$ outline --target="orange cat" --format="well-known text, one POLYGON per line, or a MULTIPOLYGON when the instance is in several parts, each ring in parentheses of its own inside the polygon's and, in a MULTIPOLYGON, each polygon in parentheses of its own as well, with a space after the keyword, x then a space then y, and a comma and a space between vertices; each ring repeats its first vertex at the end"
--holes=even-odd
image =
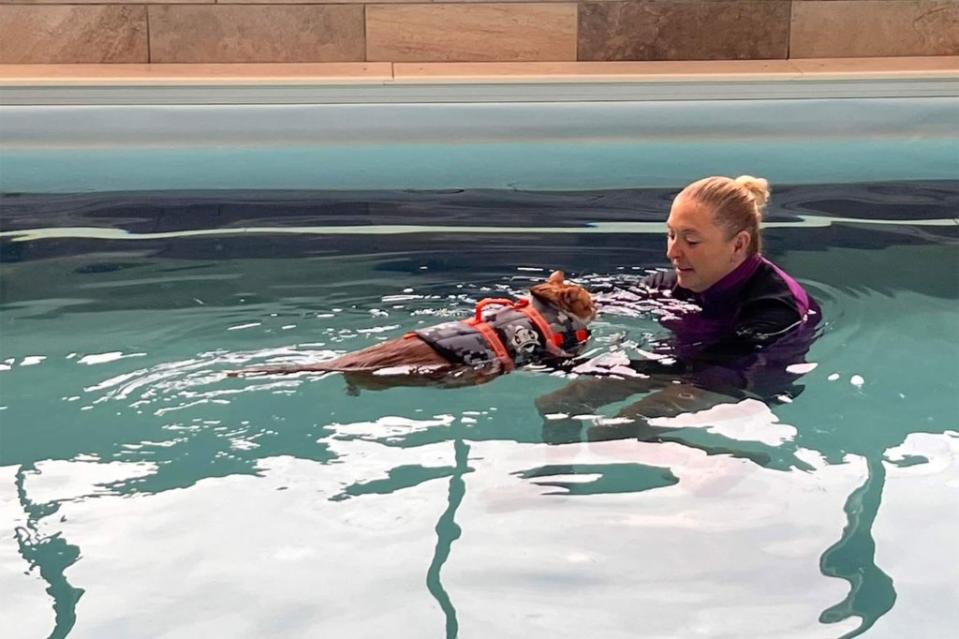
POLYGON ((322 363, 249 369, 233 372, 230 376, 245 374, 281 374, 305 372, 342 372, 352 384, 370 388, 436 383, 455 386, 480 383, 527 364, 546 364, 571 358, 582 350, 590 334, 587 326, 596 314, 596 308, 589 293, 582 287, 565 282, 562 271, 555 271, 545 283, 532 286, 529 297, 515 301, 503 299, 485 299, 477 305, 474 318, 465 321, 449 322, 408 333, 401 338, 390 340, 322 363))

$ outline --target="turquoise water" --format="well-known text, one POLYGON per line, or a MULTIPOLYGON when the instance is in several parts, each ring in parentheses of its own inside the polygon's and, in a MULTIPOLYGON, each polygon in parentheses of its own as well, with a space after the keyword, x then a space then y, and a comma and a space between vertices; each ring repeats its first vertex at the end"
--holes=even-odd
MULTIPOLYGON (((3 198, 0 294, 0 554, 1 624, 12 637, 376 636, 423 637, 734 637, 947 636, 959 621, 953 602, 959 597, 959 494, 959 228, 954 181, 781 188, 770 218, 766 254, 800 280, 823 306, 825 329, 808 356, 801 390, 778 398, 736 400, 658 420, 662 437, 589 441, 588 426, 605 423, 633 399, 561 421, 540 415, 533 401, 572 382, 547 371, 522 371, 470 389, 401 388, 352 395, 337 375, 227 379, 224 372, 248 365, 315 360, 365 346, 425 324, 466 316, 480 297, 517 294, 558 266, 595 292, 626 287, 663 261, 661 221, 671 190, 558 194, 483 192, 110 194, 82 197, 10 196, 3 198), (403 223, 405 233, 380 233, 403 223)), ((660 329, 648 311, 609 304, 594 327, 594 356, 622 351, 634 357, 660 329)))

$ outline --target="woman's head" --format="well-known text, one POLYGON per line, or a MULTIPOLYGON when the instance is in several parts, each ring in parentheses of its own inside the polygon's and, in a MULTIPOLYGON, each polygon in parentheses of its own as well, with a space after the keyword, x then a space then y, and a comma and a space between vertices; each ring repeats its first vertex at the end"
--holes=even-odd
POLYGON ((668 239, 667 255, 676 270, 680 286, 696 292, 704 291, 734 269, 748 257, 759 253, 761 249, 760 222, 770 192, 767 180, 750 176, 741 176, 735 179, 724 177, 708 177, 688 185, 674 200, 667 223, 668 239))

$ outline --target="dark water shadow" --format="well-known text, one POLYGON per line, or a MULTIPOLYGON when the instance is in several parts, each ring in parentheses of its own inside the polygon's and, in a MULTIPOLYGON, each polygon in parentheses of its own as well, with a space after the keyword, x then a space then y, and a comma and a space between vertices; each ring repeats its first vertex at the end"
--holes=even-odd
POLYGON ((462 534, 462 530, 455 520, 456 513, 466 494, 466 487, 462 476, 470 470, 467 465, 470 446, 458 437, 454 442, 455 458, 455 469, 450 481, 447 508, 439 519, 435 528, 437 539, 433 558, 427 572, 426 581, 427 589, 441 607, 446 619, 445 627, 446 639, 455 639, 458 635, 459 627, 455 607, 441 580, 441 571, 450 554, 452 545, 462 534))
POLYGON ((844 506, 847 522, 840 539, 823 553, 820 560, 820 571, 826 576, 839 578, 849 582, 850 592, 842 601, 822 612, 819 619, 823 623, 837 623, 852 617, 859 617, 862 623, 857 629, 842 635, 842 639, 860 636, 868 630, 894 606, 897 596, 892 578, 875 564, 875 541, 872 535, 872 528, 880 505, 885 479, 885 469, 881 459, 867 458, 868 476, 864 483, 849 496, 844 506))
POLYGON ((573 464, 547 465, 512 473, 524 479, 531 479, 535 485, 554 487, 562 490, 544 493, 548 495, 583 495, 636 493, 677 484, 679 481, 668 468, 658 467, 635 463, 615 463, 611 464, 573 464), (599 475, 599 477, 584 482, 548 480, 550 476, 599 475))
POLYGON ((427 482, 446 477, 456 477, 458 473, 473 472, 472 468, 466 468, 463 472, 457 467, 426 467, 418 465, 401 465, 387 471, 387 478, 363 482, 358 482, 348 485, 339 493, 331 497, 330 501, 340 501, 353 497, 374 494, 381 495, 392 494, 398 491, 415 487, 427 482))
POLYGON ((73 628, 77 620, 76 607, 85 590, 71 586, 65 575, 66 570, 80 558, 80 548, 69 543, 58 533, 44 535, 40 532, 38 523, 41 519, 55 515, 60 507, 59 503, 38 504, 29 499, 25 487, 26 474, 37 470, 32 466, 20 466, 16 474, 16 485, 18 500, 27 518, 25 525, 14 530, 20 554, 28 563, 30 571, 36 569, 47 584, 46 591, 53 600, 54 618, 54 627, 47 639, 65 639, 73 628))

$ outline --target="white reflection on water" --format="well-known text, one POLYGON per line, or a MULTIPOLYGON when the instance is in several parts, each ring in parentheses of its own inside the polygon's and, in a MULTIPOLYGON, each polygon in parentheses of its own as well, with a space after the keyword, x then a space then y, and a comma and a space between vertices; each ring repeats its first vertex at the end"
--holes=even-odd
POLYGON ((385 416, 369 422, 359 422, 343 424, 335 422, 329 425, 338 432, 371 439, 388 438, 405 435, 417 432, 421 432, 437 426, 448 426, 454 422, 455 418, 451 415, 437 415, 430 419, 413 419, 396 416, 385 416))
POLYGON ((466 476, 467 496, 456 517, 465 531, 445 569, 445 583, 458 605, 461 626, 477 636, 723 637, 728 636, 833 637, 858 625, 853 619, 839 626, 821 626, 817 620, 820 611, 844 595, 845 583, 824 578, 817 567, 820 553, 838 538, 844 524, 843 504, 847 494, 863 481, 866 465, 857 457, 840 465, 819 467, 813 472, 773 472, 729 456, 713 456, 676 444, 652 444, 632 440, 548 447, 492 442, 473 443, 473 453, 484 458, 483 467, 466 476), (541 487, 507 477, 520 464, 640 463, 670 468, 679 484, 633 494, 541 497, 541 487), (504 618, 518 623, 514 633, 502 627, 504 618), (588 556, 588 568, 577 560, 588 556))
POLYGON ((430 482, 408 490, 401 501, 392 495, 368 495, 361 500, 331 501, 326 497, 339 491, 343 466, 333 468, 287 457, 264 460, 264 477, 207 478, 187 490, 172 490, 152 495, 112 496, 65 503, 58 513, 67 519, 55 525, 84 552, 82 559, 68 569, 68 579, 86 590, 77 607, 77 623, 69 637, 139 636, 146 627, 157 637, 195 637, 203 633, 213 637, 310 637, 321 629, 335 636, 353 636, 358 627, 370 636, 393 635, 399 627, 407 637, 432 636, 443 620, 422 582, 436 542, 431 529, 445 506, 446 482, 430 482))
POLYGON ((702 411, 683 413, 674 417, 662 417, 649 420, 650 425, 674 428, 682 428, 687 427, 704 429, 708 432, 723 435, 729 438, 742 441, 756 441, 772 446, 776 446, 793 439, 798 430, 790 425, 779 423, 778 417, 774 415, 766 404, 754 399, 746 399, 734 404, 721 404, 702 411))
POLYGON ((114 351, 110 352, 85 355, 76 361, 78 364, 91 365, 95 365, 112 362, 125 358, 140 357, 147 355, 144 353, 133 353, 125 354, 120 351, 114 351))
POLYGON ((4 637, 10 639, 31 639, 48 636, 55 625, 50 600, 44 591, 48 585, 36 571, 30 571, 19 551, 16 537, 11 533, 10 528, 23 528, 27 523, 27 517, 18 501, 15 483, 16 467, 0 467, 0 521, 4 522, 4 534, 0 535, 0 591, 3 603, 0 607, 0 628, 4 629, 4 637))
POLYGON ((28 473, 25 482, 25 489, 31 501, 35 503, 44 503, 58 501, 67 501, 111 492, 104 486, 114 482, 148 476, 156 472, 158 466, 151 462, 102 462, 92 459, 88 461, 77 461, 55 460, 36 463, 36 470, 28 473))
POLYGON ((881 506, 873 528, 876 545, 876 562, 894 578, 897 595, 896 605, 877 621, 870 636, 885 637, 942 637, 945 628, 959 628, 959 553, 959 525, 956 514, 959 509, 959 431, 947 431, 943 434, 912 433, 902 445, 887 451, 887 459, 900 460, 910 456, 923 456, 929 462, 903 467, 885 462, 887 475, 881 506))
MULTIPOLYGON (((813 451, 798 451, 814 470, 773 471, 728 455, 713 455, 679 444, 623 440, 550 446, 503 441, 471 442, 465 496, 454 517, 463 531, 443 569, 443 583, 456 609, 462 636, 636 637, 739 636, 835 637, 859 625, 855 617, 828 627, 817 622, 820 612, 844 596, 848 584, 822 575, 818 560, 846 526, 844 502, 867 476, 865 459, 850 454, 842 464, 828 465, 813 451), (532 467, 574 465, 598 467, 626 463, 669 469, 679 483, 643 491, 616 494, 564 495, 517 474, 532 467)), ((158 636, 297 637, 379 635, 406 637, 441 636, 444 618, 424 584, 436 542, 435 523, 448 505, 448 478, 431 479, 385 494, 370 491, 337 501, 346 487, 380 481, 401 465, 450 470, 454 462, 451 441, 401 449, 358 438, 327 440, 342 463, 326 464, 280 455, 258 461, 260 475, 205 479, 186 490, 120 496, 103 489, 104 483, 151 473, 151 464, 74 461, 44 462, 27 475, 26 489, 34 503, 65 500, 57 514, 39 521, 44 535, 60 534, 82 550, 82 558, 67 569, 68 581, 84 589, 71 637, 134 636, 137 628, 153 628, 158 636)), ((889 458, 922 455, 930 462, 902 468, 887 462, 888 476, 876 528, 877 562, 894 574, 900 601, 872 632, 878 636, 904 636, 918 628, 941 629, 957 585, 954 515, 928 507, 944 490, 959 490, 959 433, 911 435, 889 458)), ((18 618, 42 619, 42 625, 16 624, 14 637, 41 636, 52 613, 38 576, 26 577, 15 544, 0 542, 4 591, 17 594, 4 605, 18 618)), ((448 425, 451 415, 419 420, 396 418, 336 429, 353 436, 393 425, 405 433, 427 422, 448 425)), ((8 468, 0 503, 7 521, 23 521, 8 468)), ((569 478, 586 483, 596 475, 578 472, 569 478)))

